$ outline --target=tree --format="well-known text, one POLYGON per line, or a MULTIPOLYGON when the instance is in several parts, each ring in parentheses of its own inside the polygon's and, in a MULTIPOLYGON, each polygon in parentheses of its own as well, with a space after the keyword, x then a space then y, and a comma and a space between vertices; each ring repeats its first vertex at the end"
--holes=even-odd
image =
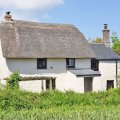
POLYGON ((94 43, 103 43, 103 42, 102 38, 98 37, 96 39, 91 42, 94 43))
POLYGON ((112 49, 118 54, 120 55, 120 39, 118 38, 116 33, 112 33, 112 38, 111 36, 112 42, 113 46, 112 44, 112 49))
POLYGON ((19 87, 19 81, 21 80, 21 76, 20 76, 19 72, 14 72, 8 77, 10 78, 6 78, 7 82, 7 86, 5 86, 9 89, 18 89, 19 87))

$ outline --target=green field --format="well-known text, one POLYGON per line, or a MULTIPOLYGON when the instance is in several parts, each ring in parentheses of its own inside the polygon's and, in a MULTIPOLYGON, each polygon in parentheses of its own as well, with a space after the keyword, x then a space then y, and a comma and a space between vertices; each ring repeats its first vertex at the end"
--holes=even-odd
POLYGON ((111 90, 113 89, 110 90, 106 92, 80 94, 69 91, 65 93, 63 93, 56 91, 51 91, 44 92, 40 94, 36 93, 25 92, 18 90, 0 90, 0 120, 120 120, 120 89, 111 90))

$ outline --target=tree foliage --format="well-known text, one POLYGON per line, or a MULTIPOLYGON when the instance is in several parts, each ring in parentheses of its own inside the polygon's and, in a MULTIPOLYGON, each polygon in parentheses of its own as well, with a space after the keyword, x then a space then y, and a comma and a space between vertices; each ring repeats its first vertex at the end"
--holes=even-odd
POLYGON ((111 36, 112 42, 113 46, 112 44, 112 49, 118 54, 120 55, 120 39, 118 38, 116 33, 112 33, 112 38, 111 36))
POLYGON ((103 42, 102 38, 98 37, 96 39, 91 42, 94 43, 103 43, 103 42))
POLYGON ((19 82, 21 79, 20 74, 18 72, 14 72, 9 76, 11 77, 7 78, 7 88, 10 89, 15 89, 19 88, 19 82))

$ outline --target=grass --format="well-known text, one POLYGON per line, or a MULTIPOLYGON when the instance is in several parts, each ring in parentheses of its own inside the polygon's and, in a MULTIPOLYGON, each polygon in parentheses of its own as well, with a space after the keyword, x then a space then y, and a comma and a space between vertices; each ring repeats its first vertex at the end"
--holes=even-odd
POLYGON ((40 94, 38 93, 33 93, 17 90, 10 90, 2 89, 4 90, 0 90, 0 120, 119 120, 120 118, 120 114, 119 109, 120 111, 120 89, 109 90, 109 91, 104 92, 92 93, 80 94, 69 91, 65 92, 67 93, 62 93, 58 91, 47 91, 40 94))

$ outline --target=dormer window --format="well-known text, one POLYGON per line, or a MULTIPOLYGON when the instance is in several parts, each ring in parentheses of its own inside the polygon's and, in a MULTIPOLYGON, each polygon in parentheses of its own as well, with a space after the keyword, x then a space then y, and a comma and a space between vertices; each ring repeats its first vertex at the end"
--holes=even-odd
POLYGON ((66 67, 69 68, 75 68, 75 59, 73 58, 67 58, 66 61, 66 67))

